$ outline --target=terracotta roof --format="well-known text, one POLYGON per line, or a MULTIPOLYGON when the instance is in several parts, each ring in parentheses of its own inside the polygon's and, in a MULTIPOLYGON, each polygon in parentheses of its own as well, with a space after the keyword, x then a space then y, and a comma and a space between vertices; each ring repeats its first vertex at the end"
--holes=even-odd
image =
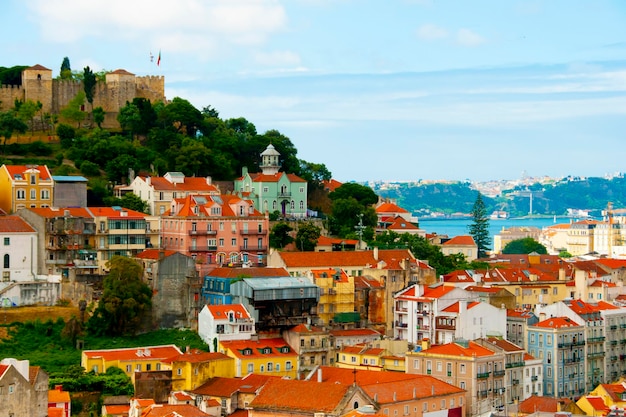
POLYGON ((521 413, 528 414, 533 414, 536 412, 548 412, 553 413, 559 411, 563 407, 573 402, 566 398, 559 399, 550 397, 538 396, 532 396, 519 403, 518 409, 521 413), (561 408, 559 408, 559 404, 561 404, 561 408))
POLYGON ((601 259, 596 260, 595 262, 599 263, 611 269, 615 269, 626 268, 626 259, 601 258, 601 259))
POLYGON ((291 346, 282 338, 269 338, 271 339, 247 340, 237 340, 221 341, 220 343, 225 349, 229 350, 236 357, 240 359, 251 359, 279 357, 289 357, 297 355, 291 346), (262 353, 262 349, 270 349, 270 353, 262 353), (288 348, 288 352, 282 352, 281 348, 288 348), (250 354, 243 354, 246 350, 250 354))
POLYGON ((148 216, 146 214, 137 211, 124 208, 120 209, 117 209, 113 207, 87 207, 88 211, 94 216, 101 217, 106 217, 109 219, 144 219, 148 216))
POLYGON ((606 302, 604 301, 599 301, 597 304, 596 309, 599 310, 609 310, 620 309, 620 307, 614 305, 606 302))
POLYGON ((111 349, 103 350, 84 350, 83 353, 89 358, 97 358, 101 357, 107 361, 119 360, 123 361, 144 359, 149 360, 161 360, 173 357, 182 353, 178 347, 174 345, 164 345, 160 346, 155 346, 132 348, 111 349))
POLYGON ((598 279, 599 280, 594 280, 593 283, 590 284, 589 287, 614 287, 618 286, 614 283, 613 282, 600 280, 598 279))
POLYGON ((344 244, 354 246, 358 244, 358 240, 352 239, 346 239, 336 238, 325 236, 321 236, 318 238, 317 245, 320 246, 329 246, 335 244, 335 245, 339 245, 344 244))
POLYGON ((124 69, 117 69, 115 70, 107 73, 110 74, 127 75, 135 75, 124 69))
POLYGON ((241 267, 237 268, 220 267, 212 269, 207 275, 210 277, 235 279, 244 276, 256 278, 257 277, 289 277, 291 276, 287 270, 283 268, 265 267, 247 267, 245 268, 241 267))
POLYGON ((220 305, 208 305, 206 306, 208 310, 215 319, 228 319, 228 313, 233 312, 236 318, 251 318, 248 312, 242 304, 222 304, 220 305))
POLYGON ((444 282, 449 283, 454 283, 475 282, 471 275, 468 271, 460 270, 456 270, 458 271, 453 271, 445 275, 444 276, 444 282))
POLYGON ((443 246, 476 246, 476 244, 472 236, 466 235, 459 235, 461 236, 457 236, 453 237, 449 240, 443 243, 443 246))
POLYGON ((9 367, 9 365, 0 364, 0 379, 9 367))
POLYGON ((492 337, 489 338, 487 338, 487 341, 492 344, 498 347, 507 352, 513 352, 522 351, 525 349, 505 339, 501 339, 492 337))
POLYGON ((219 352, 205 352, 194 350, 196 351, 182 353, 178 355, 162 360, 162 362, 167 363, 177 362, 196 363, 201 363, 222 360, 231 360, 233 359, 224 354, 219 352))
POLYGON ((16 175, 21 175, 23 181, 27 180, 24 174, 29 169, 33 168, 39 171, 39 178, 42 180, 51 180, 51 175, 49 170, 46 165, 36 165, 32 166, 28 165, 4 165, 6 168, 11 178, 14 179, 16 175))
POLYGON ((47 208, 30 208, 26 209, 38 215, 38 216, 48 218, 65 217, 67 211, 71 217, 83 218, 87 218, 92 219, 93 217, 91 213, 84 207, 57 208, 45 207, 47 208))
POLYGON ((24 219, 17 215, 8 215, 4 216, 0 216, 0 233, 36 233, 35 229, 27 223, 24 219))
POLYGON ((528 353, 524 353, 524 360, 526 361, 533 360, 537 359, 535 357, 528 353))
POLYGON ((314 278, 333 278, 337 282, 343 282, 345 283, 349 281, 348 276, 343 269, 338 270, 334 268, 326 268, 324 269, 313 269, 310 271, 314 278))
POLYGON ((488 286, 471 286, 464 288, 466 292, 467 291, 473 292, 492 293, 497 293, 503 290, 503 288, 488 286))
MULTIPOLYGON (((446 312, 459 313, 460 311, 460 305, 461 301, 458 301, 453 304, 449 306, 442 310, 442 311, 446 312)), ((474 301, 467 303, 467 307, 466 307, 468 310, 481 303, 474 301)))
POLYGON ((34 385, 38 376, 39 372, 41 371, 41 367, 39 366, 30 366, 29 369, 29 383, 30 381, 31 385, 34 385))
POLYGON ((329 179, 331 180, 324 180, 323 183, 324 189, 325 189, 331 192, 334 191, 344 183, 342 183, 334 179, 329 179))
POLYGON ((397 216, 393 221, 391 224, 384 228, 387 230, 419 230, 419 228, 410 222, 406 221, 403 217, 397 216))
POLYGON ((179 252, 172 250, 157 249, 151 248, 150 249, 146 249, 133 257, 140 259, 147 259, 158 260, 161 256, 168 257, 179 252))
POLYGON ((210 379, 191 392, 195 394, 222 397, 231 397, 235 392, 254 393, 271 379, 275 379, 280 377, 264 375, 250 374, 243 378, 233 378, 215 377, 210 379))
POLYGON ((406 209, 402 208, 395 204, 393 203, 387 202, 381 204, 375 208, 376 213, 409 213, 406 209))
POLYGON ((175 392, 174 395, 175 399, 179 401, 190 401, 194 399, 192 396, 184 392, 175 392))
POLYGON ((64 391, 61 389, 54 389, 48 391, 48 402, 51 403, 69 403, 70 401, 70 396, 68 391, 64 391))
POLYGON ((455 356, 476 357, 493 355, 496 353, 474 342, 470 341, 467 348, 455 342, 434 346, 422 351, 423 353, 448 355, 455 356))
POLYGON ((299 324, 288 330, 295 333, 305 334, 314 333, 326 333, 326 332, 323 328, 315 326, 303 324, 299 324))
POLYGON ((373 288, 382 288, 385 286, 381 282, 371 277, 361 276, 355 276, 354 281, 355 291, 373 288))
MULTIPOLYGON (((169 181, 164 177, 150 177, 150 186, 156 191, 184 191, 190 193, 200 193, 204 192, 209 193, 219 193, 219 189, 213 184, 209 184, 207 178, 203 177, 185 177, 182 183, 174 183, 169 181)), ((147 177, 141 176, 140 178, 145 181, 147 177)))
POLYGON ((507 317, 531 318, 534 314, 533 312, 527 310, 511 309, 507 309, 507 317))
POLYGON ((187 404, 153 404, 143 410, 141 417, 212 417, 211 415, 203 412, 193 405, 187 404))
POLYGON ((606 405, 602 397, 596 396, 586 396, 585 399, 587 400, 594 410, 602 412, 607 412, 610 410, 609 409, 606 405))
POLYGON ((32 66, 26 69, 31 70, 42 70, 51 71, 51 70, 39 64, 35 64, 37 65, 32 66))
POLYGON ((549 318, 539 322, 532 326, 544 328, 553 328, 555 329, 559 328, 568 327, 581 326, 567 317, 552 317, 554 318, 549 318))
MULTIPOLYGON (((298 182, 305 182, 307 181, 294 174, 290 174, 282 172, 278 172, 278 173, 270 175, 271 174, 255 173, 250 173, 250 176, 253 182, 279 182, 282 177, 286 175, 289 181, 293 183, 298 182)), ((239 178, 242 179, 242 177, 239 178)))
POLYGON ((424 301, 431 301, 439 298, 443 296, 456 289, 456 287, 452 286, 439 285, 433 288, 429 287, 425 287, 422 295, 417 295, 417 290, 419 287, 414 285, 399 293, 397 297, 399 299, 411 300, 424 301))
POLYGON ((267 382, 248 406, 253 409, 288 410, 303 412, 316 412, 333 413, 339 406, 347 395, 351 388, 351 385, 338 384, 331 382, 323 382, 300 380, 273 379, 267 382))
POLYGON ((229 417, 248 417, 249 411, 250 410, 241 409, 237 409, 237 410, 229 415, 229 417))
MULTIPOLYGON (((279 255, 287 267, 334 267, 351 266, 364 267, 368 266, 375 268, 379 261, 384 261, 387 265, 387 269, 399 268, 399 262, 407 258, 413 261, 416 261, 408 249, 398 250, 396 249, 378 250, 378 260, 374 259, 374 250, 363 251, 331 252, 280 252, 279 255)), ((425 264, 420 262, 419 268, 425 268, 425 264)))
POLYGON ((63 417, 65 416, 65 412, 64 408, 56 407, 48 407, 47 412, 47 417, 63 417))
POLYGON ((119 405, 116 404, 112 405, 105 405, 103 406, 106 411, 107 416, 108 415, 125 415, 127 416, 130 410, 130 405, 119 405))

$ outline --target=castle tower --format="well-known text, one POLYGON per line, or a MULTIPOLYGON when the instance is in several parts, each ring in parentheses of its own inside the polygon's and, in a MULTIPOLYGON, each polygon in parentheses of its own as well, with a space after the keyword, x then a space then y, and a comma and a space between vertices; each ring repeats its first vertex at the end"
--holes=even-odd
POLYGON ((114 112, 118 112, 121 108, 125 106, 127 101, 130 102, 136 97, 136 82, 135 75, 123 69, 119 69, 106 74, 106 84, 109 95, 109 100, 107 111, 114 112))
POLYGON ((42 103, 42 110, 44 113, 52 111, 52 70, 48 69, 38 64, 24 70, 22 73, 22 87, 25 93, 24 99, 26 101, 30 100, 34 102, 38 101, 42 103))
POLYGON ((270 143, 265 150, 261 153, 262 161, 260 165, 263 174, 268 175, 273 175, 279 172, 280 166, 280 160, 279 162, 280 153, 275 149, 271 143, 270 143))

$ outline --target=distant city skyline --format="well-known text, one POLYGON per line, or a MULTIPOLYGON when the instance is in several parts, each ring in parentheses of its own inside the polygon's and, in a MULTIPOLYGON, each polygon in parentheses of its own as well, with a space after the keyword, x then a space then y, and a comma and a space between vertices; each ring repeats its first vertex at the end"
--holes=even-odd
POLYGON ((439 179, 480 181, 521 178, 524 172, 530 177, 599 176, 623 171, 623 137, 626 130, 626 4, 618 0, 579 1, 563 0, 533 0, 508 2, 481 0, 461 4, 448 0, 339 0, 189 0, 179 3, 157 3, 146 1, 10 0, 2 4, 6 23, 0 28, 1 67, 42 64, 57 74, 64 57, 69 57, 73 70, 81 71, 87 64, 95 71, 123 68, 138 75, 165 75, 166 98, 183 97, 199 109, 211 105, 223 119, 243 117, 256 126, 259 134, 274 128, 291 139, 301 160, 325 164, 339 182, 356 181, 439 179))

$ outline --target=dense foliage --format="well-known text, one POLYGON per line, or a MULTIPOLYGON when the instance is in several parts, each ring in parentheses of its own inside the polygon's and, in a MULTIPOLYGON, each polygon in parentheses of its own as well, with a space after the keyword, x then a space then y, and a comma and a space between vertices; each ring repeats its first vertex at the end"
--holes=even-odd
POLYGON ((502 251, 503 254, 529 254, 535 252, 539 254, 547 254, 547 250, 545 246, 538 242, 534 239, 530 237, 514 240, 506 244, 502 251))
POLYGON ((329 217, 329 228, 331 234, 344 238, 355 239, 361 237, 365 240, 365 237, 373 236, 373 231, 376 226, 377 218, 373 205, 378 201, 378 197, 373 190, 369 187, 355 183, 344 183, 328 195, 331 201, 331 213, 329 217), (360 237, 358 233, 363 233, 360 237))

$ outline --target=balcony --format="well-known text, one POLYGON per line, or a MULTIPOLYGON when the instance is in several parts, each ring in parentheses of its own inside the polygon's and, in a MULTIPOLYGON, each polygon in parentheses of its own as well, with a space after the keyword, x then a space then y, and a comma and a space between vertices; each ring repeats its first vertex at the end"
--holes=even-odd
POLYGON ((217 251, 217 246, 191 246, 193 247, 189 247, 188 250, 190 252, 212 252, 217 251))
POLYGON ((519 367, 523 367, 525 364, 526 363, 522 361, 520 362, 514 362, 508 363, 504 366, 508 369, 511 368, 519 367))
POLYGON ((616 356, 611 356, 610 359, 612 361, 617 361, 618 359, 618 357, 616 356))
POLYGON ((626 323, 622 323, 624 324, 620 324, 620 328, 622 329, 626 329, 626 323))
POLYGON ((518 380, 520 379, 512 379, 511 381, 512 385, 518 385, 520 381, 518 380))
POLYGON ((425 331, 423 330, 429 330, 430 328, 429 326, 425 325, 424 325, 418 324, 420 325, 416 325, 416 329, 419 330, 425 331))
POLYGON ((217 231, 213 230, 190 230, 189 229, 188 234, 192 236, 213 235, 217 235, 217 231))
POLYGON ((610 330, 617 330, 617 327, 619 326, 615 325, 610 325, 610 330))
POLYGON ((279 192, 278 195, 279 198, 290 198, 292 194, 293 193, 285 191, 283 192, 279 192))
POLYGON ((618 343, 618 341, 616 340, 611 340, 610 343, 611 346, 616 346, 618 343))
POLYGON ((620 344, 623 345, 625 345, 626 343, 626 339, 622 339, 621 341, 620 339, 620 344))
POLYGON ((601 337, 595 337, 589 338, 588 337, 587 342, 592 343, 597 343, 606 341, 604 336, 599 336, 601 337))
POLYGON ((501 377, 505 375, 506 371, 504 370, 497 370, 493 372, 495 378, 496 377, 501 377))
POLYGON ((488 392, 487 390, 481 390, 479 391, 478 392, 478 396, 481 397, 486 397, 488 392))
POLYGON ((269 232, 266 230, 260 230, 256 229, 258 230, 240 230, 240 234, 243 235, 265 235, 269 232))
POLYGON ((399 328, 407 328, 408 326, 408 324, 406 323, 404 323, 396 321, 395 324, 396 327, 399 328))
POLYGON ((534 382, 538 381, 538 376, 534 375, 532 376, 531 377, 531 381, 534 382))
POLYGON ((597 358, 601 358, 605 356, 605 352, 589 352, 587 355, 587 357, 593 359, 597 358))
POLYGON ((484 379, 489 377, 490 376, 490 372, 486 372, 482 373, 479 373, 476 375, 477 379, 484 379))
POLYGON ((259 251, 267 251, 267 247, 265 246, 251 246, 249 245, 245 246, 245 245, 239 247, 240 251, 246 252, 259 251))

